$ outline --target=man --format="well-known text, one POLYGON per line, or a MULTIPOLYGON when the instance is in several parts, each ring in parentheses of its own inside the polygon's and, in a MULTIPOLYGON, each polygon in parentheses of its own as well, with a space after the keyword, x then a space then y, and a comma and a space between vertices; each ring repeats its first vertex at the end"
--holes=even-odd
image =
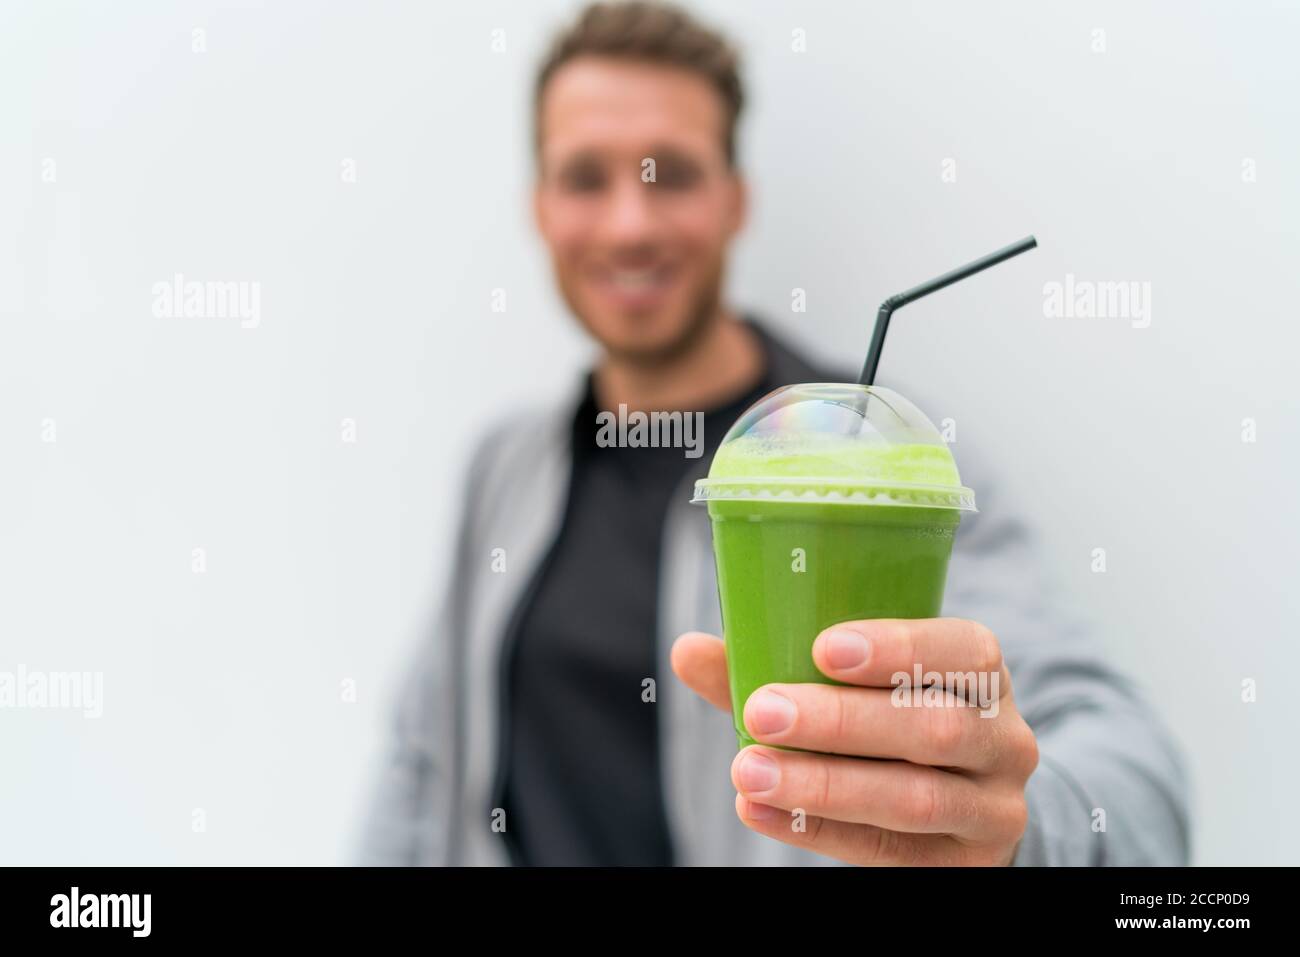
POLYGON ((674 8, 633 2, 589 7, 557 42, 536 81, 536 217, 567 306, 601 347, 601 359, 571 404, 514 419, 487 436, 472 461, 446 606, 410 674, 364 847, 367 863, 472 864, 1071 864, 1186 863, 1188 855, 1186 784, 1177 750, 1129 682, 1108 667, 1095 648, 1037 605, 1032 541, 997 499, 995 478, 962 451, 962 476, 981 493, 983 513, 963 523, 950 568, 944 619, 848 622, 817 638, 815 664, 842 685, 772 685, 750 696, 743 718, 759 745, 735 752, 707 515, 687 501, 726 428, 751 402, 782 383, 843 379, 816 369, 721 297, 727 251, 745 222, 747 196, 735 157, 735 130, 743 99, 734 54, 723 40, 674 8), (1001 678, 997 717, 981 719, 973 709, 891 709, 889 675, 918 663, 927 671, 987 671, 1001 678), (597 442, 598 414, 619 409, 703 411, 705 455, 692 459, 679 448, 610 448, 597 442))

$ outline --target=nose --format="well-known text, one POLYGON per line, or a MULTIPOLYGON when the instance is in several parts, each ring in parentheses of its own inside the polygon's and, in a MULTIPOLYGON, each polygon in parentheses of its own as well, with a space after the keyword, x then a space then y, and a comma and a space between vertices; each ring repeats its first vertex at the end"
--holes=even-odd
POLYGON ((660 217, 653 199, 653 184, 642 182, 639 172, 619 179, 612 188, 603 218, 602 229, 606 241, 617 244, 638 244, 656 240, 660 227, 660 217))

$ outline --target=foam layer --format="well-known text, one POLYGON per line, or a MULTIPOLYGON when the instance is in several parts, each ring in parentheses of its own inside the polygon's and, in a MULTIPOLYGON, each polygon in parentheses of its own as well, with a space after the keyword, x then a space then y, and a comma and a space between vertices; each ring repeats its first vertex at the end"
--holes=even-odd
POLYGON ((820 479, 828 480, 829 485, 840 485, 846 480, 856 483, 961 487, 960 478, 954 461, 946 446, 920 443, 908 444, 867 443, 834 436, 813 434, 800 436, 776 435, 743 435, 723 444, 718 450, 709 472, 710 479, 754 480, 760 482, 786 478, 803 480, 801 484, 820 479))

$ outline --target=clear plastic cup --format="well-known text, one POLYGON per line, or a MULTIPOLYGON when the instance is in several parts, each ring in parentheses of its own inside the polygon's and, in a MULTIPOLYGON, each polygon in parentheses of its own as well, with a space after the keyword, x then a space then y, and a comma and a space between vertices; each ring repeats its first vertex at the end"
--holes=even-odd
POLYGON ((751 692, 768 683, 833 682, 816 668, 810 651, 819 632, 842 621, 876 618, 922 618, 939 616, 953 539, 962 512, 975 511, 973 491, 962 486, 954 459, 934 424, 907 399, 887 388, 854 384, 818 383, 787 386, 772 392, 746 411, 724 436, 707 478, 697 481, 693 502, 706 504, 711 521, 735 727, 739 748, 755 742, 745 729, 742 710, 751 692))

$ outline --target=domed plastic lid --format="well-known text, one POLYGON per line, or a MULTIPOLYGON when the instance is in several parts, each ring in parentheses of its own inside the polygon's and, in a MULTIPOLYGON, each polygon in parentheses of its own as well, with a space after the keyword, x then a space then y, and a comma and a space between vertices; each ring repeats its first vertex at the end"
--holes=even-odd
POLYGON ((696 482, 693 503, 721 500, 768 500, 925 507, 975 511, 974 492, 962 486, 954 459, 935 426, 917 407, 894 391, 882 387, 840 383, 818 383, 786 386, 768 394, 744 413, 726 434, 713 460, 708 477, 696 482))

